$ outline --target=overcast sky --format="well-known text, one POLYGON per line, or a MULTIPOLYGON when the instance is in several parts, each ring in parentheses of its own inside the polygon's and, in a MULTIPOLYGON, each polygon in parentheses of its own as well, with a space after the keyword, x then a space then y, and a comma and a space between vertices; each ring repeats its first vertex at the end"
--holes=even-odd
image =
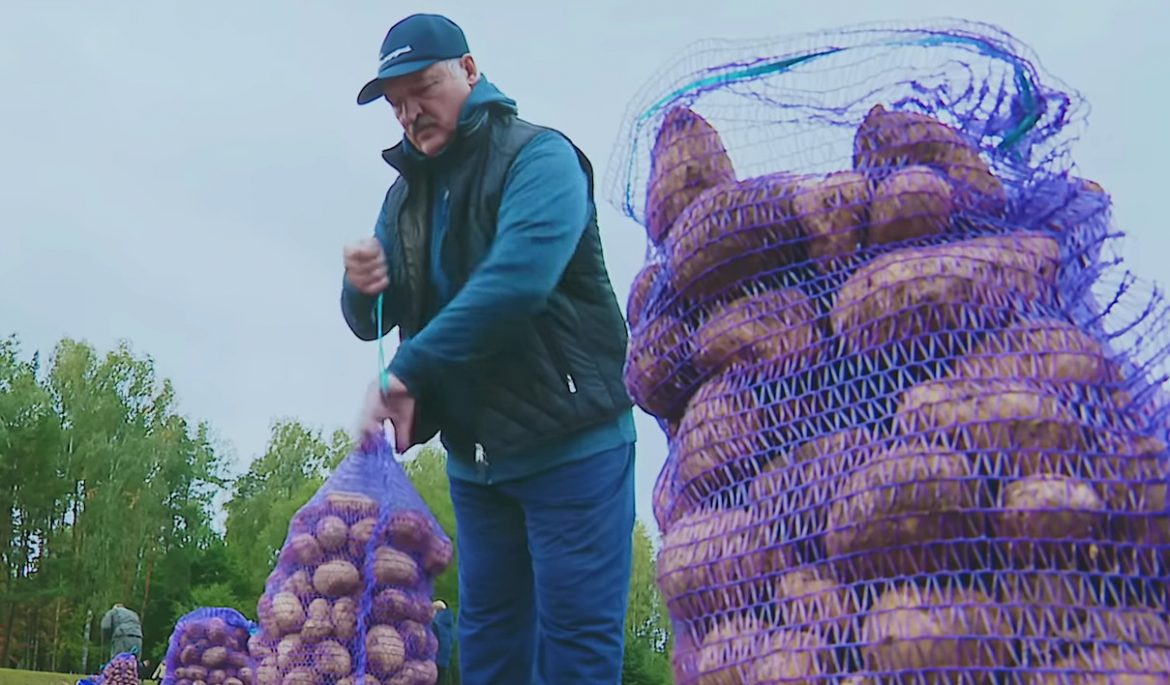
MULTIPOLYGON (((1082 173, 1112 192, 1118 223, 1130 234, 1123 253, 1138 276, 1161 281, 1170 245, 1164 212, 1168 98, 1165 71, 1170 4, 1163 0, 1086 3, 1075 10, 1059 2, 912 0, 785 2, 598 0, 572 5, 544 1, 410 2, 271 0, 178 2, 158 0, 0 0, 0 218, 6 245, 0 252, 3 330, 18 334, 26 351, 48 350, 62 335, 85 339, 103 351, 126 338, 176 384, 183 412, 211 423, 242 465, 263 450, 271 420, 287 415, 324 429, 351 426, 366 384, 377 370, 377 348, 352 337, 337 309, 342 244, 369 234, 392 173, 378 154, 402 135, 387 107, 354 105, 357 90, 371 75, 386 28, 403 15, 420 10, 444 12, 463 26, 484 74, 519 102, 522 117, 562 129, 590 155, 601 177, 610 165, 628 102, 643 91, 648 79, 694 41, 711 38, 753 39, 871 20, 961 17, 999 24, 1038 53, 1046 69, 1080 92, 1093 106, 1088 129, 1074 151, 1082 173)), ((615 288, 623 301, 644 254, 644 233, 599 196, 602 231, 615 288)), ((648 496, 665 454, 665 442, 652 420, 640 415, 639 514, 653 528, 648 496)))

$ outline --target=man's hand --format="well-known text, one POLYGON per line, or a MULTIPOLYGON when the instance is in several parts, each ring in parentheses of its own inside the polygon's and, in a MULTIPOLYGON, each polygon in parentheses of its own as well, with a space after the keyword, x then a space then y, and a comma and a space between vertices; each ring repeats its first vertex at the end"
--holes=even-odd
POLYGON ((343 251, 343 257, 345 268, 345 276, 349 283, 360 292, 367 295, 374 295, 385 290, 389 285, 388 272, 383 248, 377 238, 370 237, 346 246, 343 251))
POLYGON ((405 386, 398 378, 391 374, 388 378, 388 389, 383 393, 379 380, 375 379, 368 388, 360 420, 361 434, 366 435, 382 431, 385 420, 389 419, 393 425, 397 453, 402 454, 412 446, 412 430, 414 422, 415 401, 405 386))

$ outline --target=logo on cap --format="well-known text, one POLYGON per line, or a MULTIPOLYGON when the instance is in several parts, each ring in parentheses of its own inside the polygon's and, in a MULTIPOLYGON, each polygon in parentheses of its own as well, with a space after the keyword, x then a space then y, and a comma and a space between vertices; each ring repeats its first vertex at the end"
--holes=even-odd
POLYGON ((386 54, 382 59, 381 64, 384 65, 389 62, 402 55, 413 51, 413 48, 410 44, 396 49, 386 54))

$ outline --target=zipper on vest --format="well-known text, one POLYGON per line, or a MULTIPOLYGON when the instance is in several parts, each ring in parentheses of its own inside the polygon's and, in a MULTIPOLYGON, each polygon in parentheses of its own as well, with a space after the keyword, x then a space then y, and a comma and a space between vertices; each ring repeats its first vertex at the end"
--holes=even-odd
POLYGON ((569 390, 570 394, 574 394, 578 391, 574 380, 572 374, 566 374, 565 378, 568 390, 569 390))
POLYGON ((538 325, 538 334, 548 350, 552 358, 551 360, 556 370, 561 376, 569 394, 576 394, 577 390, 577 386, 574 378, 569 368, 569 365, 567 360, 552 334, 543 327, 538 325))

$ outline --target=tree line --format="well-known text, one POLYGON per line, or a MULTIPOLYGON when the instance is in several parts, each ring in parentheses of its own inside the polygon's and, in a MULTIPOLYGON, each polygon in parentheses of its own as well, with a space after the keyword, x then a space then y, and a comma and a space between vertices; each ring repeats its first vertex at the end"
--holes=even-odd
MULTIPOLYGON (((223 448, 212 439, 211 425, 182 415, 173 383, 157 375, 153 360, 124 342, 104 353, 79 340, 62 338, 45 361, 37 351, 24 355, 16 335, 0 340, 0 609, 0 667, 75 673, 95 672, 109 654, 100 641, 97 621, 115 601, 137 610, 144 622, 144 658, 162 659, 173 624, 183 614, 200 606, 229 606, 254 619, 256 603, 286 536, 289 519, 318 489, 353 446, 344 430, 320 431, 291 418, 273 421, 267 446, 241 474, 232 474, 223 448), (223 525, 216 525, 216 510, 227 512, 223 525)), ((667 649, 671 631, 654 579, 654 554, 648 533, 639 523, 635 533, 635 556, 627 627, 626 684, 671 683, 667 649)), ((453 541, 456 535, 443 450, 429 447, 403 466, 416 488, 453 541)), ((458 613, 458 588, 455 564, 435 582, 435 592, 458 613)))

